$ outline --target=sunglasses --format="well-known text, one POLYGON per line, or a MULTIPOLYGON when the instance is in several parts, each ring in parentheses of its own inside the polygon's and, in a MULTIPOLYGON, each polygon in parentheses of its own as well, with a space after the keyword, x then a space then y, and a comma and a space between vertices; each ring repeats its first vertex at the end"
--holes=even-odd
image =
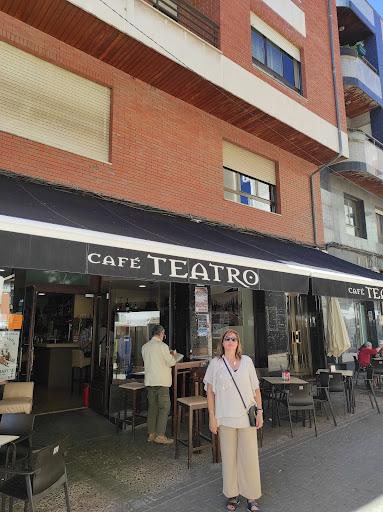
POLYGON ((234 337, 224 337, 224 341, 232 341, 234 342, 238 341, 238 338, 234 337))

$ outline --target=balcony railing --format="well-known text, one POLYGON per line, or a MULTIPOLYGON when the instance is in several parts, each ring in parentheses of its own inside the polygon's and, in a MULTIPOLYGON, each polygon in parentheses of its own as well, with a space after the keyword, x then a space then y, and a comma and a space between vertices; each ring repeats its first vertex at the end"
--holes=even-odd
POLYGON ((373 137, 360 130, 355 130, 349 129, 349 160, 356 162, 363 162, 367 164, 367 169, 369 173, 383 180, 383 144, 373 137))
POLYGON ((218 48, 219 25, 192 6, 183 0, 145 0, 154 7, 194 33, 212 45, 218 48))
POLYGON ((344 78, 357 79, 359 83, 366 87, 367 89, 372 91, 375 95, 381 98, 382 97, 381 90, 381 84, 380 77, 376 69, 364 58, 358 55, 357 51, 352 48, 341 47, 341 52, 342 74, 344 78))

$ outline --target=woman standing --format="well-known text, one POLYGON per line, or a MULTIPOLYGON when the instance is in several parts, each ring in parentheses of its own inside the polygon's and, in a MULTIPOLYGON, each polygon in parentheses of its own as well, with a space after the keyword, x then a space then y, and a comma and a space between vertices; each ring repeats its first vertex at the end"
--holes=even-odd
POLYGON ((252 511, 260 510, 255 502, 261 495, 261 491, 257 439, 257 430, 263 426, 263 411, 259 383, 252 360, 248 356, 242 355, 241 341, 238 334, 235 330, 227 330, 222 336, 217 348, 217 357, 210 362, 204 381, 206 390, 209 414, 209 428, 213 434, 219 432, 222 460, 223 482, 223 493, 228 499, 226 507, 228 511, 235 511, 239 503, 239 494, 247 498, 247 510, 252 511), (258 409, 255 428, 250 426, 247 409, 256 402, 258 409), (247 408, 245 408, 233 380, 237 384, 247 408))

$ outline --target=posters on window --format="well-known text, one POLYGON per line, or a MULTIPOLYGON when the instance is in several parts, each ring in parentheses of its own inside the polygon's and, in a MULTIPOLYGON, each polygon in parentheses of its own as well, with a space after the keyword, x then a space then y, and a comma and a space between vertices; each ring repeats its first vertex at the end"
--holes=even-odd
POLYGON ((203 286, 199 287, 197 286, 195 289, 195 312, 198 313, 208 313, 208 292, 207 287, 203 286))
POLYGON ((207 314, 199 314, 197 315, 198 319, 198 336, 200 337, 209 336, 210 332, 210 326, 209 315, 207 314))
POLYGON ((10 380, 14 380, 16 376, 16 371, 19 347, 20 331, 0 331, 0 381, 10 380))

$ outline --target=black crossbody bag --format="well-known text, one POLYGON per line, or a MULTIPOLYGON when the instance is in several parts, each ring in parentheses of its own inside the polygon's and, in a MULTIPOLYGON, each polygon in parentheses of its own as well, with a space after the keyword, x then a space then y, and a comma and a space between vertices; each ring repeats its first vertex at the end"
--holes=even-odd
POLYGON ((251 427, 256 427, 257 406, 256 404, 250 406, 249 410, 247 408, 244 401, 241 393, 236 383, 232 373, 228 367, 224 358, 222 357, 223 360, 228 371, 231 376, 235 386, 239 394, 246 411, 248 412, 249 421, 251 427))

